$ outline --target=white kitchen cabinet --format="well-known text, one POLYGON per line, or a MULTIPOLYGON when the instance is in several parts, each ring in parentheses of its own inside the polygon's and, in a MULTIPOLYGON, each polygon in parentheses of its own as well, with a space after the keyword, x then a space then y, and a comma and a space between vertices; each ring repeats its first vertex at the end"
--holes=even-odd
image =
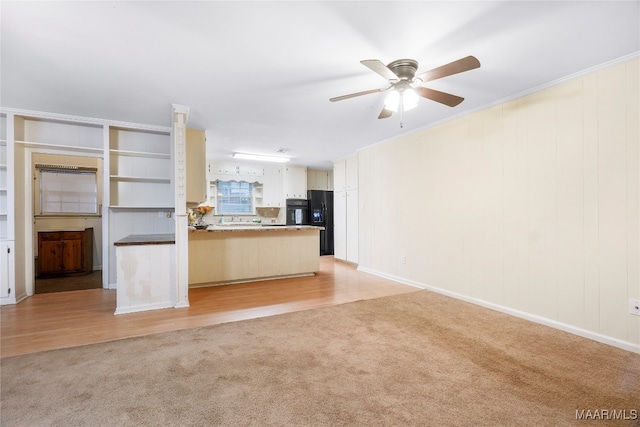
POLYGON ((358 190, 353 190, 334 192, 334 257, 346 261, 354 263, 358 262, 359 249, 358 236, 358 190))
POLYGON ((356 189, 358 188, 358 159, 357 154, 349 157, 345 160, 346 162, 345 174, 346 188, 347 190, 356 189))
POLYGON ((359 253, 358 208, 358 159, 357 154, 335 162, 333 174, 334 184, 334 253, 335 258, 354 263, 358 262, 359 253))
POLYGON ((280 207, 284 206, 283 187, 283 168, 279 167, 269 167, 264 169, 263 182, 263 202, 262 206, 271 207, 280 207))
POLYGON ((358 159, 357 154, 335 162, 334 164, 333 177, 333 187, 334 191, 344 191, 358 188, 358 159))
POLYGON ((289 166, 285 168, 284 180, 285 182, 285 199, 295 198, 296 199, 306 199, 307 195, 307 171, 306 167, 293 166, 289 166))
POLYGON ((322 190, 326 191, 331 189, 329 185, 330 182, 329 175, 333 175, 332 171, 321 170, 307 169, 307 190, 322 190))
POLYGON ((346 160, 339 160, 334 163, 334 168, 333 172, 334 180, 334 191, 338 192, 339 191, 346 191, 346 160))
MULTIPOLYGON (((210 175, 231 175, 246 180, 250 180, 251 177, 261 177, 264 173, 264 167, 257 165, 222 162, 212 162, 208 164, 208 171, 210 175)), ((226 179, 221 177, 216 179, 226 179)), ((229 180, 234 178, 225 178, 229 180)))
POLYGON ((206 200, 206 195, 207 191, 206 186, 207 181, 206 168, 206 136, 204 130, 187 129, 186 134, 186 203, 198 204, 206 200))
POLYGON ((0 241, 0 304, 16 304, 15 291, 13 288, 15 280, 15 258, 14 243, 11 241, 0 241))
POLYGON ((238 175, 246 177, 262 177, 264 173, 264 168, 261 166, 241 164, 242 165, 238 165, 238 175))

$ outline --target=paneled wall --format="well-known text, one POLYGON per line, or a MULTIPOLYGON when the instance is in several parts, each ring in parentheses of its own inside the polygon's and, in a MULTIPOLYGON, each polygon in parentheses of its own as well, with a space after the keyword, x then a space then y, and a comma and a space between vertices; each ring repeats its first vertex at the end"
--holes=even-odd
POLYGON ((360 190, 360 268, 517 313, 606 341, 640 344, 640 317, 629 314, 629 298, 640 299, 639 258, 640 187, 639 182, 639 60, 635 59, 567 81, 558 85, 359 152, 360 190))

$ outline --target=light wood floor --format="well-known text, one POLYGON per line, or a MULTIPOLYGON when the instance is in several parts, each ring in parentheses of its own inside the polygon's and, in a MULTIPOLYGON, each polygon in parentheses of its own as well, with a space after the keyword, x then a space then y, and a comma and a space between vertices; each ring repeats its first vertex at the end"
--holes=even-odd
POLYGON ((335 261, 330 255, 321 258, 321 271, 314 276, 191 289, 189 293, 190 308, 156 310, 115 316, 116 290, 95 289, 44 294, 37 294, 18 304, 1 307, 0 356, 4 357, 54 349, 70 347, 161 332, 191 328, 272 315, 418 291, 418 289, 358 271, 353 265, 335 261))

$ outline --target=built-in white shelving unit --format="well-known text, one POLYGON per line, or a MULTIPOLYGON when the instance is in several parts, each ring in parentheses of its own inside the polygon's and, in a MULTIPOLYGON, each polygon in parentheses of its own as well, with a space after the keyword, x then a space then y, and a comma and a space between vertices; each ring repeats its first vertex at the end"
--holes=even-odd
POLYGON ((7 288, 18 293, 18 300, 32 293, 34 243, 24 236, 35 235, 31 209, 34 191, 30 186, 33 165, 32 156, 42 153, 64 156, 72 163, 77 156, 99 158, 101 180, 102 232, 97 234, 95 244, 102 248, 103 283, 112 288, 116 283, 116 271, 114 242, 130 234, 174 233, 173 143, 171 127, 119 122, 109 120, 13 109, 3 109, 0 118, 0 261, 2 265, 2 304, 16 303, 15 292, 7 299, 7 288), (18 282, 18 289, 13 289, 18 282))
MULTIPOLYGON (((7 238, 7 229, 8 207, 8 198, 7 194, 8 190, 8 174, 7 170, 8 166, 7 157, 7 146, 6 135, 0 137, 0 240, 3 240, 7 238)), ((3 131, 5 128, 5 123, 2 124, 3 131)), ((3 122, 7 119, 3 117, 3 122)))
POLYGON ((11 211, 13 194, 12 187, 12 179, 14 159, 12 150, 9 145, 8 136, 8 116, 2 112, 0 115, 0 304, 16 303, 15 292, 15 234, 13 231, 13 225, 14 219, 11 211))
POLYGON ((110 207, 145 208, 165 208, 174 206, 172 184, 173 171, 171 159, 171 142, 170 133, 118 127, 109 128, 110 183, 110 207))

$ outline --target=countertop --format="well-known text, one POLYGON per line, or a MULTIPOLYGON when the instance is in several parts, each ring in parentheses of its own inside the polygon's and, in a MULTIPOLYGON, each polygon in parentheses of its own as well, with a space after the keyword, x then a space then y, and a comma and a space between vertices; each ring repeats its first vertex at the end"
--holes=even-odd
POLYGON ((324 227, 313 226, 309 225, 302 225, 298 226, 294 225, 287 226, 277 225, 249 225, 245 226, 237 225, 230 226, 220 225, 211 225, 206 229, 196 229, 190 226, 188 231, 191 233, 218 232, 245 232, 249 231, 264 232, 272 232, 298 230, 324 230, 324 227))
POLYGON ((116 246, 148 245, 167 244, 175 244, 175 237, 173 233, 168 234, 157 234, 135 235, 130 235, 122 239, 114 242, 115 247, 116 246))

